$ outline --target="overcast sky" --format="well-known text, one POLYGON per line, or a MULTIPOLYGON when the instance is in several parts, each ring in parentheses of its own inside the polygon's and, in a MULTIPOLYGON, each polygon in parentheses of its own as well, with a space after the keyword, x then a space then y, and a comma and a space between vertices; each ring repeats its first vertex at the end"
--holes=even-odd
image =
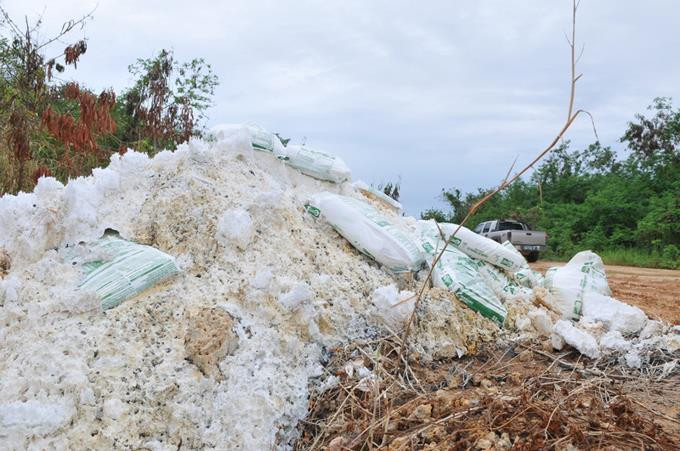
MULTIPOLYGON (((201 56, 211 63, 220 80, 208 125, 252 121, 299 142, 305 137, 308 145, 340 155, 352 169, 354 178, 376 183, 401 178, 403 203, 411 215, 442 203, 437 199, 442 188, 457 187, 466 191, 498 183, 517 155, 519 167, 548 143, 565 120, 569 85, 569 60, 565 32, 570 31, 570 1, 522 0, 352 1, 184 1, 100 0, 92 21, 68 41, 87 36, 89 48, 76 69, 66 75, 97 89, 112 87, 118 90, 132 83, 126 67, 138 57, 149 57, 162 48, 173 48, 179 61, 201 56)), ((585 45, 575 106, 592 111, 602 143, 616 147, 627 122, 658 96, 672 96, 680 106, 680 3, 676 0, 583 0, 578 16, 577 41, 585 45)), ((31 18, 44 11, 45 32, 59 28, 64 20, 84 14, 98 4, 87 0, 6 0, 1 2, 15 19, 27 14, 31 18)), ((594 141, 591 125, 583 119, 566 136, 578 147, 594 141)))

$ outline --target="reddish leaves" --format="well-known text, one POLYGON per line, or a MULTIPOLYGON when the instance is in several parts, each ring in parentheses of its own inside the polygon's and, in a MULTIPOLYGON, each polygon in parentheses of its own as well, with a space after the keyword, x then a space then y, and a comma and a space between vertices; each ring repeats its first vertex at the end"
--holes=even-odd
POLYGON ((30 160, 30 148, 27 127, 26 116, 18 111, 13 111, 10 115, 10 125, 8 132, 7 140, 9 147, 13 150, 14 156, 19 162, 24 162, 30 160))
POLYGON ((44 166, 41 166, 36 169, 33 173, 33 182, 37 184, 38 180, 42 177, 48 177, 52 176, 50 169, 44 166))
POLYGON ((115 105, 115 94, 111 91, 104 91, 97 97, 89 92, 81 90, 76 83, 68 83, 64 89, 64 98, 78 102, 80 113, 77 118, 68 113, 57 113, 49 105, 42 115, 42 125, 55 139, 63 144, 65 149, 62 162, 68 169, 69 174, 73 168, 70 155, 72 149, 74 156, 81 156, 96 155, 99 150, 97 143, 97 138, 102 135, 113 133, 116 129, 116 124, 110 113, 115 105))
POLYGON ((85 40, 81 40, 65 48, 64 53, 64 60, 67 65, 72 64, 77 68, 77 62, 80 56, 86 52, 87 48, 87 44, 85 40))

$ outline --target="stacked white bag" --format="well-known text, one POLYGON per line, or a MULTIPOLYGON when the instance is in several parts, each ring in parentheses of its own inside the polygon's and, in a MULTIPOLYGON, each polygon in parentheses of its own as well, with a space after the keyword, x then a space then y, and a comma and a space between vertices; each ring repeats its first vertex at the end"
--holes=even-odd
POLYGON ((278 156, 283 154, 285 148, 281 142, 278 136, 265 130, 265 129, 257 125, 251 124, 222 124, 216 126, 211 129, 210 134, 216 139, 221 140, 225 140, 238 134, 244 134, 249 137, 252 149, 264 152, 268 152, 278 156))
POLYGON ((351 179, 351 171, 342 159, 329 153, 299 145, 284 145, 276 134, 271 133, 258 125, 250 124, 221 124, 212 128, 210 133, 214 139, 224 140, 239 134, 247 136, 253 150, 271 153, 288 165, 311 177, 340 184, 351 179))
POLYGON ((365 202, 349 197, 326 192, 322 192, 312 197, 305 206, 306 210, 315 217, 322 217, 341 235, 360 251, 385 266, 393 272, 398 273, 416 271, 422 266, 423 257, 417 246, 406 234, 372 206, 365 202))
MULTIPOLYGON (((484 277, 479 273, 477 262, 453 246, 448 245, 441 257, 434 267, 432 275, 432 282, 435 287, 446 288, 453 292, 457 298, 472 309, 502 325, 507 315, 507 311, 492 289, 485 281, 484 277)), ((444 232, 443 238, 434 220, 429 221, 419 221, 417 226, 421 236, 421 244, 426 253, 428 263, 431 267, 436 257, 440 253, 451 233, 444 232)), ((450 226, 450 224, 440 224, 440 226, 450 226)))
POLYGON ((300 145, 287 145, 278 156, 281 159, 288 165, 297 169, 301 172, 317 179, 340 183, 351 179, 351 172, 343 160, 338 157, 326 152, 318 150, 314 150, 300 145))
MULTIPOLYGON (((461 227, 450 241, 450 244, 469 256, 489 263, 512 273, 522 269, 523 265, 526 265, 526 261, 521 254, 512 251, 504 247, 500 244, 490 239, 477 234, 465 227, 461 227)), ((460 227, 456 224, 450 223, 439 223, 440 228, 446 237, 450 236, 460 227)))

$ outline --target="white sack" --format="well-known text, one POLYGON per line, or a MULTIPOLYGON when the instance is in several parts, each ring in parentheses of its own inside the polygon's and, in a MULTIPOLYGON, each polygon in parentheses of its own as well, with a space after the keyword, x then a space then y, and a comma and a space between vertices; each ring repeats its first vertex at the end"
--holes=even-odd
MULTIPOLYGON (((458 299, 474 310, 502 325, 508 312, 493 291, 486 283, 478 271, 476 262, 471 258, 450 244, 435 266, 432 275, 432 279, 434 287, 446 288, 453 292, 458 299)), ((421 236, 421 244, 426 253, 428 264, 432 265, 434 259, 439 253, 445 244, 434 221, 418 221, 417 226, 421 236)))
POLYGON ((406 233, 398 228, 372 206, 356 199, 326 192, 322 192, 314 196, 305 206, 308 212, 316 217, 322 216, 336 231, 346 239, 357 249, 396 273, 414 271, 418 270, 424 261, 422 254, 415 243, 408 237, 406 233))
POLYGON ((533 296, 532 290, 524 286, 520 286, 516 281, 512 279, 504 272, 495 266, 483 261, 473 259, 477 267, 478 272, 483 278, 486 283, 503 302, 519 299, 530 301, 533 296))
MULTIPOLYGON (((521 269, 526 262, 522 256, 511 251, 495 241, 480 235, 462 226, 450 241, 450 245, 455 247, 467 255, 473 258, 485 261, 510 272, 513 273, 521 269)), ((441 229, 447 239, 458 229, 458 225, 450 223, 438 223, 441 229)))
POLYGON ((531 288, 538 286, 542 286, 543 281, 543 277, 539 272, 532 270, 524 257, 510 241, 506 240, 501 245, 517 256, 517 258, 521 258, 522 262, 520 269, 513 273, 513 279, 519 284, 526 287, 531 288))
POLYGON ((234 136, 245 133, 250 137, 251 147, 255 150, 272 153, 277 156, 284 155, 285 148, 278 137, 274 134, 267 131, 263 128, 257 125, 251 124, 221 124, 214 127, 210 130, 210 134, 217 140, 225 140, 234 136))
POLYGON ((558 268, 550 268, 546 273, 544 282, 545 288, 549 290, 553 301, 561 312, 564 318, 577 319, 582 312, 585 294, 593 292, 606 296, 611 295, 606 276, 603 262, 598 255, 590 251, 583 251, 576 254, 565 266, 558 268))
POLYGON ((342 159, 329 153, 319 150, 315 150, 299 145, 289 145, 282 148, 281 153, 276 155, 288 165, 297 169, 301 172, 317 179, 340 183, 351 179, 351 171, 342 159))

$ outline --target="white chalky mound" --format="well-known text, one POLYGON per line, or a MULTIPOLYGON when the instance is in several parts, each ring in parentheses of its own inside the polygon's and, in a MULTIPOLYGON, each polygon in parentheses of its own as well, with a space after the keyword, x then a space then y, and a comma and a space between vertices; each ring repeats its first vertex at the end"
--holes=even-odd
MULTIPOLYGON (((153 158, 132 151, 112 157, 110 167, 95 170, 93 176, 70 181, 66 186, 50 178, 41 179, 34 193, 0 198, 0 245, 11 257, 12 269, 0 282, 0 441, 8 448, 65 448, 73 446, 102 449, 123 447, 176 448, 181 437, 182 446, 253 449, 288 448, 295 436, 295 424, 306 415, 310 380, 322 374, 321 360, 327 347, 359 337, 375 336, 382 322, 370 300, 375 289, 394 283, 394 279, 368 258, 351 249, 339 235, 304 211, 304 198, 321 191, 342 192, 342 186, 309 178, 266 152, 254 152, 245 138, 238 135, 210 144, 196 140, 174 152, 161 152, 153 158), (174 257, 182 273, 103 313, 93 293, 75 290, 82 280, 82 265, 97 258, 84 243, 100 238, 107 228, 117 230, 124 239, 151 246, 174 257), (185 357, 186 312, 203 308, 220 307, 234 317, 239 346, 218 362, 221 380, 205 376, 185 357)), ((361 197, 352 188, 346 194, 361 197)))

